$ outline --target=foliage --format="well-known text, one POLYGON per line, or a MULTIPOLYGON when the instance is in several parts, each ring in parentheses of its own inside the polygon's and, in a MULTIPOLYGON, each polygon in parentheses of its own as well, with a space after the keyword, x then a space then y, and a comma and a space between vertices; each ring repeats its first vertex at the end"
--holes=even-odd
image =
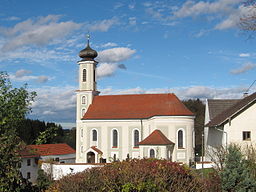
POLYGON ((199 99, 190 99, 188 100, 184 100, 183 103, 189 110, 195 114, 195 146, 196 144, 195 152, 200 154, 201 155, 202 135, 202 134, 204 130, 204 126, 205 110, 205 104, 199 99))
POLYGON ((238 26, 240 27, 240 29, 246 32, 249 32, 249 37, 253 37, 256 30, 256 11, 255 13, 256 7, 256 1, 254 0, 246 0, 244 3, 244 7, 246 7, 246 11, 240 18, 240 22, 238 26))
POLYGON ((36 140, 35 141, 36 146, 37 145, 44 144, 52 143, 51 142, 57 135, 58 127, 51 127, 45 130, 46 131, 40 132, 40 133, 36 140))
POLYGON ((39 191, 43 191, 47 189, 52 183, 53 182, 49 175, 48 175, 41 169, 39 169, 38 172, 37 183, 36 181, 37 185, 39 191))
POLYGON ((7 74, 0 71, 0 141, 1 145, 0 152, 0 191, 22 191, 23 185, 22 184, 23 180, 19 170, 19 166, 20 158, 18 152, 20 149, 20 140, 17 136, 16 128, 20 121, 24 119, 26 114, 30 111, 30 105, 34 98, 36 94, 33 92, 27 92, 26 85, 20 88, 13 88, 7 74))
POLYGON ((40 136, 42 140, 42 136, 39 135, 46 135, 54 129, 54 137, 52 136, 45 138, 47 137, 43 137, 48 141, 42 143, 48 144, 49 143, 61 143, 64 135, 64 131, 61 126, 54 123, 46 122, 37 120, 25 119, 21 121, 17 128, 18 134, 19 137, 27 144, 35 144, 35 142, 38 138, 40 136))
POLYGON ((218 171, 222 171, 224 167, 225 160, 227 155, 227 149, 226 147, 221 145, 222 146, 208 148, 206 151, 206 154, 215 165, 215 167, 217 170, 218 171))
POLYGON ((250 192, 256 191, 256 182, 251 173, 246 161, 243 157, 242 153, 241 152, 241 148, 237 145, 231 144, 228 148, 228 152, 225 161, 225 165, 224 169, 220 173, 222 183, 222 187, 223 191, 239 192, 242 191, 250 192))
POLYGON ((52 187, 64 192, 77 191, 113 191, 111 192, 120 191, 126 192, 131 191, 136 192, 153 191, 151 192, 160 191, 187 191, 185 192, 194 191, 203 191, 203 185, 200 180, 192 172, 189 168, 180 165, 176 163, 165 160, 147 159, 133 159, 130 160, 108 164, 102 167, 97 167, 89 169, 81 173, 67 176, 56 182, 52 187))

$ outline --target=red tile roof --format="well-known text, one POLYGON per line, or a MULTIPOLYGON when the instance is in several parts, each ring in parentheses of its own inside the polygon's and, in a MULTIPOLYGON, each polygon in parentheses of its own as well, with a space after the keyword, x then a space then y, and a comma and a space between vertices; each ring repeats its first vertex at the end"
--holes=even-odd
POLYGON ((60 155, 71 154, 75 153, 75 150, 68 145, 64 143, 59 143, 61 144, 50 144, 34 145, 28 145, 29 148, 33 149, 39 154, 42 156, 56 155, 60 155))
POLYGON ((19 152, 20 157, 23 158, 29 158, 36 157, 40 157, 40 155, 34 150, 27 146, 22 146, 19 152))
POLYGON ((226 122, 231 118, 240 112, 244 110, 251 105, 256 102, 256 92, 252 94, 239 101, 235 104, 229 108, 225 110, 221 113, 212 119, 209 123, 204 126, 209 127, 219 126, 226 122))
POLYGON ((167 138, 161 131, 156 129, 157 130, 155 130, 147 137, 142 141, 138 143, 140 144, 138 145, 168 145, 175 144, 167 138))
POLYGON ((149 118, 155 116, 193 116, 194 114, 186 108, 180 100, 173 94, 136 94, 134 95, 111 95, 95 96, 93 102, 89 107, 87 111, 82 119, 136 119, 149 118))

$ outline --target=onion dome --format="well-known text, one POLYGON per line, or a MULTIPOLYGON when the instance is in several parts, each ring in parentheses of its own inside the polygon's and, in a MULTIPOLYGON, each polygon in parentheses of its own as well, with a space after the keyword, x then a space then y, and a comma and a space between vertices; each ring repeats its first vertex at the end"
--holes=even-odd
POLYGON ((88 35, 88 40, 86 48, 80 51, 79 55, 80 59, 81 57, 83 61, 93 61, 95 57, 96 58, 98 55, 98 53, 90 47, 89 42, 89 37, 88 35))

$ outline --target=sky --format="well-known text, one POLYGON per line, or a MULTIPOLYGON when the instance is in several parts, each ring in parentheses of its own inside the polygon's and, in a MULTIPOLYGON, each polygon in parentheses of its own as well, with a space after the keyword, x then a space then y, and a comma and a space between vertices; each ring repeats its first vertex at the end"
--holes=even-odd
MULTIPOLYGON (((90 46, 98 52, 97 62, 99 62, 97 69, 98 90, 103 94, 175 93, 180 99, 235 98, 241 98, 243 94, 256 79, 256 59, 255 38, 249 38, 249 34, 243 31, 239 27, 240 18, 253 13, 253 9, 245 6, 241 0, 181 0, 165 0, 161 1, 147 0, 91 0, 46 0, 42 1, 28 0, 1 0, 0 7, 0 71, 7 71, 14 87, 19 87, 27 83, 29 91, 37 91, 37 96, 32 105, 32 113, 27 117, 31 118, 59 123, 65 128, 70 128, 75 125, 75 118, 76 98, 75 91, 78 87, 78 69, 79 53, 86 45, 86 34, 90 33, 90 46)), ((256 84, 250 88, 249 93, 256 92, 256 84)))

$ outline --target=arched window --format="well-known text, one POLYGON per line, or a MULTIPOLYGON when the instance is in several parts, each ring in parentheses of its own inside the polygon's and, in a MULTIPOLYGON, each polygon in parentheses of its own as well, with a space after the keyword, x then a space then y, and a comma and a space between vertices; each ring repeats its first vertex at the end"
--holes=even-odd
POLYGON ((117 130, 114 129, 112 132, 112 146, 113 148, 117 148, 118 146, 118 134, 117 130))
POLYGON ((154 149, 150 149, 150 150, 149 154, 150 158, 155 158, 155 150, 154 149))
POLYGON ((134 130, 133 134, 134 132, 133 136, 134 138, 133 139, 134 143, 134 147, 138 147, 139 145, 138 146, 139 140, 139 131, 138 130, 134 130))
POLYGON ((92 130, 92 141, 97 141, 97 132, 94 128, 94 130, 92 130))
POLYGON ((85 109, 82 109, 82 117, 83 117, 85 113, 85 109))
POLYGON ((86 104, 86 96, 82 96, 82 104, 86 104))
POLYGON ((83 69, 83 77, 82 75, 83 79, 82 77, 83 82, 86 82, 86 77, 87 73, 86 75, 86 69, 83 69))
POLYGON ((184 135, 183 130, 179 130, 178 133, 178 148, 184 148, 184 135))
POLYGON ((96 72, 94 68, 94 75, 93 73, 94 77, 93 75, 94 82, 96 82, 96 72))
POLYGON ((83 137, 83 128, 81 128, 81 137, 83 137))

